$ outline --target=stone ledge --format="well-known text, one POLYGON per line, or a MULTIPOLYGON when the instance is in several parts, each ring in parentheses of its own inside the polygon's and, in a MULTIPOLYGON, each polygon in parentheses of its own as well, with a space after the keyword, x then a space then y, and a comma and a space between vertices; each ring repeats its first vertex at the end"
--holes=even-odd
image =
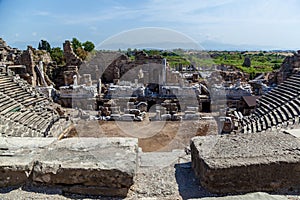
POLYGON ((216 193, 231 193, 261 191, 277 191, 287 189, 300 189, 300 141, 291 135, 282 133, 262 133, 258 134, 223 135, 198 137, 192 139, 191 143, 192 163, 196 176, 200 179, 200 183, 211 192, 216 193))
POLYGON ((126 196, 129 187, 133 184, 133 180, 137 167, 137 139, 131 138, 71 138, 58 141, 52 138, 5 138, 5 140, 1 138, 0 145, 1 154, 0 159, 1 162, 0 167, 0 187, 5 187, 18 185, 31 184, 60 188, 66 192, 72 193, 101 195, 112 196, 126 196))
POLYGON ((23 138, 17 137, 15 138, 0 138, 0 187, 17 186, 26 184, 30 175, 31 171, 33 167, 33 163, 35 159, 46 147, 57 139, 51 138, 23 138))

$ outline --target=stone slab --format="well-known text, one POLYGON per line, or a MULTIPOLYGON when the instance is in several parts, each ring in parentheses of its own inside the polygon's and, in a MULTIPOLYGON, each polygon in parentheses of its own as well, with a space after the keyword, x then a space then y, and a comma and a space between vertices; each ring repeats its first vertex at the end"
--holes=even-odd
POLYGON ((33 181, 35 184, 39 184, 62 187, 65 192, 85 194, 89 194, 111 196, 126 196, 129 188, 133 183, 133 179, 135 175, 137 167, 137 157, 138 143, 137 139, 129 138, 70 138, 51 144, 37 159, 33 168, 33 181))
POLYGON ((300 129, 289 129, 291 130, 286 130, 284 131, 285 133, 293 135, 295 137, 300 139, 300 129))
POLYGON ((138 148, 138 140, 134 138, 71 138, 62 140, 58 140, 54 138, 0 138, 0 187, 7 187, 28 184, 33 184, 37 186, 47 186, 57 188, 63 192, 93 195, 118 196, 126 196, 129 188, 133 183, 133 179, 137 170, 138 148))
POLYGON ((231 193, 261 191, 277 191, 286 189, 295 190, 300 189, 300 141, 291 135, 282 133, 262 133, 256 134, 221 135, 200 137, 192 138, 191 145, 192 165, 196 175, 199 179, 201 184, 211 192, 216 193, 231 193))
POLYGON ((34 160, 44 149, 47 146, 54 142, 57 139, 51 138, 22 138, 18 137, 12 138, 6 138, 2 137, 0 140, 0 187, 16 186, 20 185, 24 185, 27 181, 32 169, 34 160))

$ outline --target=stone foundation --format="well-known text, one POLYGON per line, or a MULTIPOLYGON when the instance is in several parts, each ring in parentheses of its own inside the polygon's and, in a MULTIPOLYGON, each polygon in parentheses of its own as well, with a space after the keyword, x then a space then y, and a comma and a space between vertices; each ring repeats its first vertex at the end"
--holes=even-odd
POLYGON ((262 133, 260 134, 224 135, 197 137, 193 138, 191 142, 192 166, 197 177, 199 178, 201 185, 213 193, 222 193, 220 194, 261 191, 273 191, 296 190, 300 190, 300 140, 288 134, 280 133, 262 133))

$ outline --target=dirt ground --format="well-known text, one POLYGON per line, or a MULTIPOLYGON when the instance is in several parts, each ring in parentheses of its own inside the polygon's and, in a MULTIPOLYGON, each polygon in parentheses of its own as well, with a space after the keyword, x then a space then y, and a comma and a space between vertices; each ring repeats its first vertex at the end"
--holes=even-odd
POLYGON ((119 121, 90 121, 80 120, 76 123, 75 127, 79 137, 131 137, 138 138, 139 142, 139 147, 141 147, 143 152, 162 151, 170 151, 174 149, 183 149, 190 144, 190 139, 195 136, 217 134, 217 123, 213 120, 205 120, 173 121, 150 121, 146 118, 143 122, 119 121))

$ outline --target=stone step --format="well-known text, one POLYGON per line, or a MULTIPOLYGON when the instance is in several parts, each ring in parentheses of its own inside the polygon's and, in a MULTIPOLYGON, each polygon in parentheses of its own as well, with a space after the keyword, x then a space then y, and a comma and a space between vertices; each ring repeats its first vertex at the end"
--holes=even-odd
POLYGON ((2 84, 10 82, 12 82, 12 79, 8 77, 0 77, 0 83, 2 84))
POLYGON ((287 93, 291 95, 292 96, 294 96, 298 94, 299 88, 295 86, 290 86, 290 85, 288 86, 284 85, 280 85, 278 89, 280 89, 283 93, 287 93))
POLYGON ((6 103, 6 102, 12 100, 7 96, 3 96, 5 95, 1 96, 0 101, 0 106, 6 103))
POLYGON ((298 88, 299 87, 299 83, 295 81, 289 80, 285 81, 284 84, 288 86, 292 86, 298 88))
POLYGON ((0 105, 1 110, 0 113, 0 114, 4 115, 9 112, 14 112, 12 111, 18 110, 22 108, 21 104, 17 103, 13 101, 7 101, 6 104, 4 104, 0 105))
POLYGON ((31 100, 25 100, 23 104, 24 106, 28 107, 34 104, 43 102, 44 101, 48 99, 43 97, 41 98, 31 98, 31 100))
POLYGON ((296 94, 294 93, 296 92, 292 92, 287 89, 277 88, 279 89, 274 89, 274 92, 272 89, 272 92, 271 90, 272 94, 277 94, 278 96, 282 96, 286 98, 287 100, 290 99, 294 98, 296 94))
POLYGON ((18 122, 24 117, 28 114, 32 112, 30 110, 26 110, 22 112, 17 116, 16 116, 14 120, 18 122))
POLYGON ((26 100, 27 98, 32 97, 31 94, 25 91, 20 92, 18 94, 10 96, 12 97, 10 98, 13 98, 17 101, 22 101, 22 102, 26 100))

